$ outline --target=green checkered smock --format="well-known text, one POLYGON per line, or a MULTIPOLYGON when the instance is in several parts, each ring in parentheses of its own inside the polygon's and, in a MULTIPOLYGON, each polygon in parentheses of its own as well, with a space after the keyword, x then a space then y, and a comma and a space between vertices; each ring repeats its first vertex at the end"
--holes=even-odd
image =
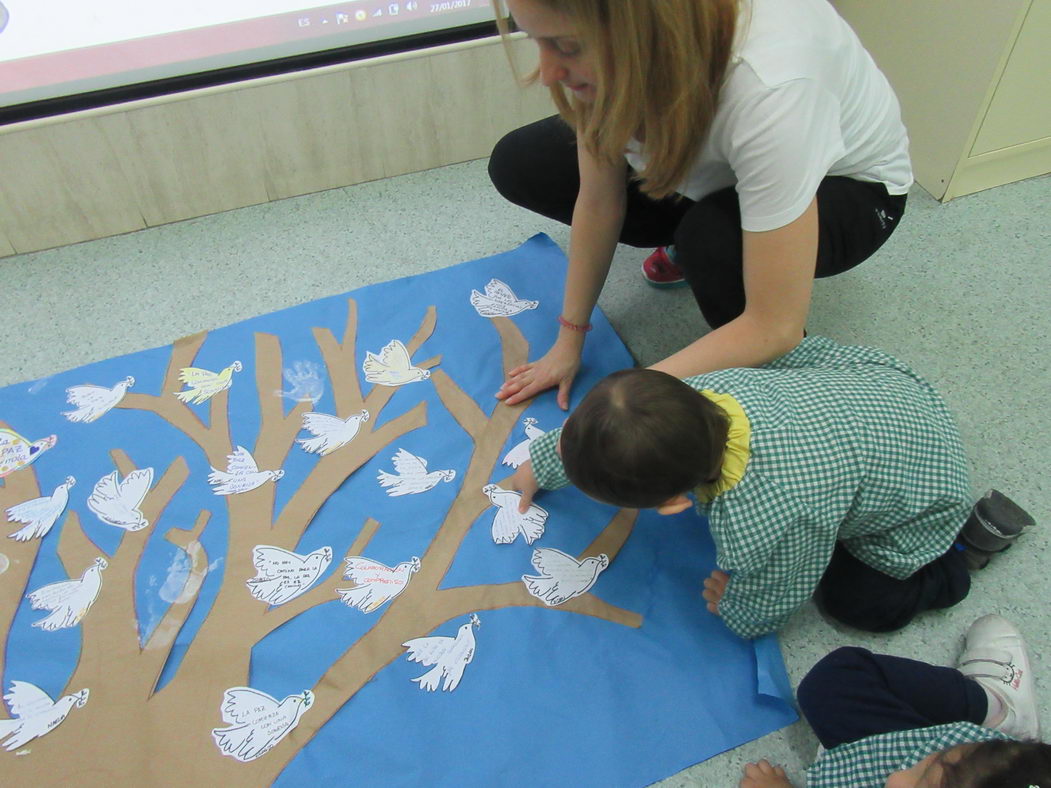
MULTIPOLYGON (((892 577, 903 579, 949 550, 972 505, 965 458, 956 427, 940 395, 903 363, 873 348, 840 345, 826 338, 808 337, 790 353, 762 367, 723 370, 686 379, 693 388, 731 396, 742 408, 748 427, 747 463, 740 481, 697 508, 708 517, 720 567, 732 576, 718 608, 726 624, 741 637, 751 638, 778 629, 812 595, 831 558, 837 539, 855 558, 892 577)), ((555 449, 561 430, 553 430, 530 444, 533 469, 541 488, 552 489, 569 484, 555 449)), ((696 491, 701 502, 707 497, 701 487, 696 491)))
POLYGON ((1003 734, 965 721, 942 725, 876 735, 838 746, 825 752, 807 771, 807 788, 883 788, 887 777, 894 772, 910 768, 929 755, 964 744, 1000 739, 1011 740, 1003 734))

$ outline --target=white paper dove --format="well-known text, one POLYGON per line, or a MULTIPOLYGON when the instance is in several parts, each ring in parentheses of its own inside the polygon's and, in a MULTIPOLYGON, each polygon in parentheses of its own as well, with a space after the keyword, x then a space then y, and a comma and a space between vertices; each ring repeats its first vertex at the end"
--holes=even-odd
POLYGON ((57 435, 51 435, 45 438, 32 442, 10 429, 0 428, 0 479, 30 465, 40 458, 43 453, 57 444, 57 435))
POLYGON ((471 613, 469 622, 460 626, 455 637, 438 636, 415 638, 402 644, 408 651, 406 658, 411 661, 434 667, 421 676, 411 679, 424 691, 435 691, 443 678, 442 691, 452 691, 456 689, 462 678, 467 665, 472 661, 475 652, 476 642, 473 629, 480 626, 478 615, 471 613))
POLYGON ((87 613, 97 598, 102 586, 101 572, 109 565, 104 558, 98 557, 79 579, 64 581, 49 584, 27 595, 33 609, 38 610, 45 609, 51 611, 50 615, 40 620, 33 622, 32 626, 51 631, 76 626, 87 613))
POLYGON ((277 481, 285 475, 282 469, 260 471, 250 452, 242 446, 237 446, 234 452, 228 456, 228 464, 225 472, 212 467, 208 479, 216 495, 228 495, 244 493, 257 488, 268 481, 277 481))
POLYGON ((13 751, 21 747, 34 739, 41 737, 58 727, 73 708, 82 708, 88 700, 89 690, 85 688, 76 693, 64 696, 56 702, 35 684, 19 681, 12 681, 9 690, 4 696, 13 719, 0 720, 0 742, 7 751, 13 751))
POLYGON ((533 440, 542 436, 546 432, 536 427, 537 422, 536 418, 528 417, 523 420, 526 439, 515 445, 503 458, 502 463, 516 469, 523 463, 530 459, 530 446, 533 440))
POLYGON ((532 503, 525 514, 518 512, 521 497, 520 493, 501 488, 494 483, 483 486, 482 491, 498 509, 492 525, 492 538, 496 544, 512 544, 520 532, 527 544, 531 544, 544 533, 548 512, 532 503))
POLYGON ((475 289, 471 291, 470 301, 480 316, 489 318, 500 316, 509 317, 524 311, 538 308, 539 302, 535 300, 519 299, 508 285, 500 280, 493 278, 485 287, 484 295, 475 289))
POLYGON ((400 594, 407 586, 412 574, 419 570, 421 565, 419 558, 415 556, 408 562, 402 562, 392 569, 376 561, 359 556, 346 557, 346 569, 343 578, 353 582, 355 587, 347 589, 335 589, 342 601, 349 606, 369 614, 400 594))
POLYGON ((554 548, 538 548, 533 551, 532 564, 541 576, 523 575, 521 579, 531 594, 549 606, 558 606, 572 598, 586 593, 594 584, 598 576, 608 565, 608 557, 604 554, 578 561, 573 557, 554 548))
POLYGON ((393 497, 424 492, 433 488, 441 481, 451 482, 455 477, 455 470, 450 469, 427 472, 427 461, 400 448, 392 459, 396 473, 394 474, 380 470, 377 477, 381 486, 385 488, 388 495, 393 497))
POLYGON ((322 398, 324 391, 324 383, 321 376, 321 368, 317 363, 310 361, 295 361, 291 369, 287 368, 283 369, 283 376, 291 387, 289 391, 279 390, 274 393, 279 396, 296 402, 310 402, 315 405, 322 398))
POLYGON ((117 405, 125 395, 128 388, 134 385, 134 377, 130 375, 110 388, 88 384, 74 386, 66 389, 68 403, 74 406, 75 410, 62 412, 62 415, 72 422, 93 422, 117 405))
POLYGON ((315 437, 307 439, 296 439, 305 451, 326 456, 350 442, 358 433, 361 425, 370 419, 368 411, 363 410, 344 419, 332 415, 313 412, 303 414, 303 428, 312 433, 315 437))
POLYGON ((398 386, 430 378, 430 370, 413 366, 408 352, 400 340, 394 339, 383 348, 378 356, 370 352, 366 352, 366 358, 362 365, 366 381, 371 383, 392 386, 398 386))
POLYGON ((212 734, 216 744, 222 753, 243 762, 249 762, 264 755, 275 746, 296 727, 305 711, 313 704, 314 694, 308 689, 299 694, 286 696, 280 703, 269 694, 247 687, 235 687, 226 690, 220 708, 223 721, 228 723, 228 727, 212 729, 212 734))
POLYGON ((306 555, 302 555, 275 546, 257 545, 253 552, 253 562, 258 575, 247 580, 246 584, 253 597, 269 605, 281 605, 304 593, 316 582, 329 566, 333 556, 332 547, 326 546, 306 555))
POLYGON ((63 483, 57 486, 51 495, 37 498, 18 504, 7 509, 6 514, 9 521, 21 523, 26 526, 8 536, 13 539, 22 542, 35 538, 43 538, 52 528, 66 507, 69 496, 68 492, 76 483, 74 476, 68 476, 63 483))
POLYGON ((202 368, 188 367, 180 370, 179 379, 187 387, 183 390, 174 393, 179 398, 183 403, 196 404, 203 403, 215 395, 231 387, 233 373, 242 371, 243 367, 240 361, 234 361, 232 365, 217 373, 202 368))
POLYGON ((152 484, 153 476, 153 467, 130 471, 122 481, 118 482, 118 472, 114 471, 98 481, 87 501, 88 507, 105 523, 131 531, 136 531, 147 527, 149 523, 140 510, 141 505, 152 484))

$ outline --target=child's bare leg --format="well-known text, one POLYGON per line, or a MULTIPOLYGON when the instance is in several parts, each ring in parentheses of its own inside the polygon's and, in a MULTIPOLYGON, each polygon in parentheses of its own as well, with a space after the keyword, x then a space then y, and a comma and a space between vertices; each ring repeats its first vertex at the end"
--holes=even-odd
POLYGON ((745 764, 744 774, 738 788, 793 788, 792 783, 788 780, 783 767, 773 765, 764 759, 754 763, 745 764))

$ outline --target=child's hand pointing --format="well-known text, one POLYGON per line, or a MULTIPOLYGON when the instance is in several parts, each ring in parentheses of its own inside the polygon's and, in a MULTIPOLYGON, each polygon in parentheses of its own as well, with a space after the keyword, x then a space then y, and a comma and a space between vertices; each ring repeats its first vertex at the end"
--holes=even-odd
POLYGON ((519 513, 526 513, 538 489, 538 484, 532 469, 532 461, 526 461, 519 466, 516 472, 499 484, 503 488, 520 492, 521 498, 519 505, 519 513))
POLYGON ((710 612, 714 614, 719 614, 718 606, 724 594, 729 578, 728 574, 716 568, 704 582, 704 590, 701 594, 707 603, 707 607, 710 612))

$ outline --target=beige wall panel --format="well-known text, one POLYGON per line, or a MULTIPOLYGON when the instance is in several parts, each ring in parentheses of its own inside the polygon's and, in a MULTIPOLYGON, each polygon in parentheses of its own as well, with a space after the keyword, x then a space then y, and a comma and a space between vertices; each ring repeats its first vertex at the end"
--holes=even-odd
POLYGON ((985 118, 970 155, 974 156, 1051 136, 1051 0, 1033 0, 985 118))
POLYGON ((237 91, 235 112, 258 131, 259 152, 265 191, 271 200, 339 187, 384 176, 376 149, 384 142, 369 130, 370 108, 361 104, 360 83, 363 68, 328 74, 237 91))
POLYGON ((965 160, 958 169, 951 182, 945 200, 1051 172, 1051 136, 1045 139, 1000 149, 965 160))
POLYGON ((161 224, 267 201, 260 128, 233 110, 231 95, 222 93, 179 100, 106 116, 105 121, 112 144, 122 153, 122 166, 140 199, 143 215, 149 225, 161 224))
POLYGON ((86 118, 73 123, 49 126, 29 131, 0 131, 0 233, 16 252, 37 250, 140 229, 145 225, 131 186, 122 173, 119 156, 96 119, 86 118))
MULTIPOLYGON (((0 258, 16 254, 16 251, 4 235, 4 230, 0 227, 0 258)), ((3 206, 0 202, 0 211, 3 211, 3 206)))
POLYGON ((921 185, 937 197, 941 197, 962 155, 970 146, 983 110, 988 101, 1015 29, 1030 0, 883 0, 834 0, 833 4, 853 28, 894 87, 902 105, 904 121, 909 130, 915 174, 921 185))

